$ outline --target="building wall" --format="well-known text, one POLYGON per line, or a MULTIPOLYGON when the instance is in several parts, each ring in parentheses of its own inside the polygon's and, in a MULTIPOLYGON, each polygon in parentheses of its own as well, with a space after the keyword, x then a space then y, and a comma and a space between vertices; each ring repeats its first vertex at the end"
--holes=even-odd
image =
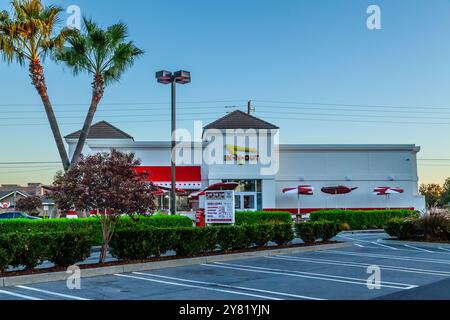
MULTIPOLYGON (((262 174, 260 164, 238 164, 234 163, 202 165, 202 187, 227 179, 262 179, 263 209, 289 209, 296 212, 298 198, 294 195, 284 195, 281 190, 286 187, 292 187, 300 184, 311 185, 315 188, 315 195, 301 197, 301 207, 310 210, 326 208, 414 208, 420 210, 425 209, 425 201, 418 191, 417 159, 416 155, 421 149, 413 145, 280 145, 279 150, 279 171, 275 174, 262 174), (321 187, 343 185, 359 188, 350 194, 336 197, 325 194, 320 191, 321 187), (372 195, 373 188, 382 186, 399 187, 405 189, 405 193, 400 195, 392 195, 388 202, 385 197, 372 195)), ((134 152, 137 158, 142 159, 142 165, 151 166, 170 166, 170 142, 135 142, 131 140, 90 140, 85 150, 86 154, 109 151, 114 148, 124 152, 134 152)), ((185 150, 191 157, 191 163, 177 163, 181 165, 201 165, 196 158, 203 149, 202 143, 185 144, 185 150)), ((73 150, 74 141, 68 141, 70 146, 69 150, 73 150)), ((190 158, 184 154, 184 159, 190 158)))

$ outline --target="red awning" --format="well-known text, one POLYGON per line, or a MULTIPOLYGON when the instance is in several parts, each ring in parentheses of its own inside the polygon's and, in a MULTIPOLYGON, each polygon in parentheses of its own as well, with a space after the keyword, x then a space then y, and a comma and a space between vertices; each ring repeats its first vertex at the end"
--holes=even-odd
MULTIPOLYGON (((190 190, 197 190, 201 188, 201 166, 177 166, 176 169, 176 187, 181 189, 190 190)), ((171 166, 142 166, 136 168, 136 172, 141 173, 148 173, 148 181, 153 183, 157 186, 169 188, 171 187, 171 166)))

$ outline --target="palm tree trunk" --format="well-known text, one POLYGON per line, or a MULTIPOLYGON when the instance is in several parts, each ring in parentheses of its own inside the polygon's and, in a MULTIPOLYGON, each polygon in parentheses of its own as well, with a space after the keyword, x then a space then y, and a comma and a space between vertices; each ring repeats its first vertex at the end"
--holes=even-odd
POLYGON ((98 73, 94 75, 94 79, 92 85, 93 88, 91 104, 86 117, 76 148, 72 157, 71 166, 75 165, 78 161, 80 157, 84 147, 86 141, 90 131, 91 125, 99 104, 103 96, 105 88, 105 85, 103 77, 101 74, 98 73))
POLYGON ((53 110, 47 91, 43 67, 41 65, 39 59, 35 59, 30 62, 29 70, 29 74, 31 78, 33 84, 37 91, 40 96, 44 106, 51 129, 53 134, 64 169, 66 172, 69 168, 70 164, 66 150, 64 144, 57 121, 56 117, 53 110))

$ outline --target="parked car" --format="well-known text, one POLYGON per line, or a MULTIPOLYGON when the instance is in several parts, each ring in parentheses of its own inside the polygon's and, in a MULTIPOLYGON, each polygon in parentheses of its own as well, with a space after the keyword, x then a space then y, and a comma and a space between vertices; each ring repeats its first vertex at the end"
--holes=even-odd
POLYGON ((22 212, 8 212, 4 213, 0 213, 0 220, 11 219, 22 219, 37 220, 42 218, 37 217, 33 217, 26 214, 22 212))

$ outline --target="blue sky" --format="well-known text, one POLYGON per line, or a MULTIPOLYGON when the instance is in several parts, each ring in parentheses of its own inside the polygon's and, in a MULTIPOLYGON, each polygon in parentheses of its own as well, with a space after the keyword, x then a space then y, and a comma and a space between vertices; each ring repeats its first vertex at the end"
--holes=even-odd
MULTIPOLYGON (((169 88, 155 83, 154 72, 161 69, 185 69, 192 71, 193 83, 178 89, 179 102, 199 102, 179 105, 179 126, 191 129, 193 118, 208 122, 223 115, 235 105, 243 109, 247 99, 254 99, 255 115, 281 126, 281 143, 414 143, 422 146, 421 159, 450 159, 450 95, 450 0, 335 0, 226 0, 157 0, 105 1, 71 0, 67 1, 45 1, 63 6, 78 5, 84 14, 105 26, 121 21, 129 25, 130 38, 147 53, 118 83, 108 88, 96 120, 107 120, 134 136, 138 140, 167 140, 169 136, 169 88), (366 26, 367 8, 371 4, 380 5, 382 12, 382 30, 368 30, 366 26)), ((49 128, 40 101, 29 80, 26 68, 0 63, 1 116, 0 135, 3 139, 0 162, 33 161, 54 161, 59 159, 49 128)), ((49 92, 60 120, 63 135, 79 129, 90 98, 90 79, 86 76, 73 77, 68 69, 47 60, 45 66, 49 92)), ((56 168, 30 167, 16 167, 0 164, 0 183, 50 182, 56 168)), ((442 182, 450 173, 450 161, 420 161, 421 182, 442 182)), ((8 7, 9 0, 0 0, 0 9, 8 7)))

